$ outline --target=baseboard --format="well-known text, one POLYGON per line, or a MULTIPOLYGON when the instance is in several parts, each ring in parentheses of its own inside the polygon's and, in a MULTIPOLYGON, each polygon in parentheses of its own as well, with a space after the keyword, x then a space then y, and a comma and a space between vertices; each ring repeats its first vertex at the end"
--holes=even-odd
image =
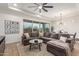
POLYGON ((11 44, 13 44, 21 42, 22 41, 18 41, 18 42, 6 43, 5 42, 6 45, 11 44))

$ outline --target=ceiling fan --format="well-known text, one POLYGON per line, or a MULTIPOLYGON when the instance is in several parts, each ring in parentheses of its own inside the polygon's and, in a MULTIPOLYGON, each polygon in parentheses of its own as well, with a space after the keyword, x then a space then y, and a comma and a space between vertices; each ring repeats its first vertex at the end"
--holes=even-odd
POLYGON ((47 12, 49 11, 45 8, 53 8, 53 6, 48 6, 47 4, 49 3, 43 3, 41 4, 37 3, 33 3, 37 6, 29 6, 27 7, 32 8, 36 7, 36 9, 34 9, 34 11, 39 10, 39 12, 40 14, 42 10, 46 12, 47 12))

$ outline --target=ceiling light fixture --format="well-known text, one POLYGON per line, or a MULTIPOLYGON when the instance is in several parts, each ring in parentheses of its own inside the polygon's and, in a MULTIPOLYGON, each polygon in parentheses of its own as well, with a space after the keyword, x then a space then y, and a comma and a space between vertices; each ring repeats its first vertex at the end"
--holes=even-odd
POLYGON ((42 6, 37 7, 40 9, 42 9, 42 6))

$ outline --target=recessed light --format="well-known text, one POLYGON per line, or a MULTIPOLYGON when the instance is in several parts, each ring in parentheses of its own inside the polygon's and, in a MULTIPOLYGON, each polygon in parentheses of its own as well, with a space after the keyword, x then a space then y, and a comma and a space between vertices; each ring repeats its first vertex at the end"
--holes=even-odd
POLYGON ((17 4, 15 3, 12 5, 17 6, 17 4))

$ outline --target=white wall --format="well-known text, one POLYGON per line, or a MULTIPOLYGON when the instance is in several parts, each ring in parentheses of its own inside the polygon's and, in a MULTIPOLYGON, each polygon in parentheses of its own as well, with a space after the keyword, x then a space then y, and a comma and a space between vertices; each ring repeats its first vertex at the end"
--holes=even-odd
POLYGON ((53 22, 54 30, 55 31, 57 32, 62 29, 65 31, 70 32, 68 33, 73 33, 77 32, 77 36, 75 37, 79 38, 79 15, 76 15, 68 17, 63 17, 63 25, 59 25, 59 23, 62 21, 60 20, 53 22))
POLYGON ((11 15, 5 14, 0 14, 0 35, 5 35, 6 37, 6 43, 10 43, 20 41, 22 32, 23 27, 22 29, 22 21, 23 23, 22 18, 11 15), (20 30, 19 34, 7 34, 6 36, 5 31, 4 25, 5 27, 4 22, 4 20, 9 20, 16 21, 20 23, 20 30))
POLYGON ((33 20, 37 21, 41 22, 45 22, 50 23, 50 22, 42 20, 43 19, 39 19, 31 17, 25 16, 27 17, 20 17, 19 15, 15 16, 17 15, 6 14, 8 13, 4 14, 6 13, 0 13, 0 35, 5 35, 6 37, 5 41, 7 42, 5 43, 11 43, 21 41, 21 37, 23 33, 23 19, 33 20), (4 21, 5 20, 10 20, 19 22, 20 26, 20 30, 19 34, 5 34, 4 21), (39 20, 40 20, 41 21, 39 21, 39 20))

